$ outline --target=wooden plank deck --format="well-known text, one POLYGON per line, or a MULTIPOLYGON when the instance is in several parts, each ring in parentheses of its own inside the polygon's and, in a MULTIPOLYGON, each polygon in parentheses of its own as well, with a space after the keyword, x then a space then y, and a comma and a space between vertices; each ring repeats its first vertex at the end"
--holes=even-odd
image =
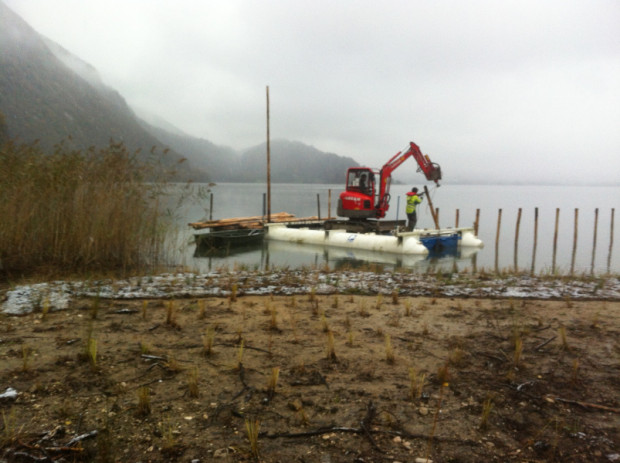
MULTIPOLYGON (((188 225, 197 230, 209 228, 214 231, 219 230, 257 229, 263 229, 267 221, 266 216, 252 216, 250 217, 244 217, 230 218, 190 223, 188 225)), ((311 217, 297 218, 292 214, 284 212, 271 214, 271 223, 293 223, 300 222, 319 221, 318 217, 311 217)))

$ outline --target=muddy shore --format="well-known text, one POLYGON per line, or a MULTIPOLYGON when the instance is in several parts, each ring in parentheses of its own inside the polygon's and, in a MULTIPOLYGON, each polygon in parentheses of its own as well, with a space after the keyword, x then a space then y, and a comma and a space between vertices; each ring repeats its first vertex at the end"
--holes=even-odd
POLYGON ((2 294, 3 310, 0 339, 0 407, 3 419, 0 430, 0 461, 164 461, 365 462, 408 462, 428 458, 436 462, 468 462, 491 461, 540 462, 620 461, 620 285, 617 278, 546 279, 523 276, 420 275, 387 273, 306 271, 262 273, 238 271, 203 275, 181 274, 137 278, 121 281, 61 282, 15 287, 2 294))

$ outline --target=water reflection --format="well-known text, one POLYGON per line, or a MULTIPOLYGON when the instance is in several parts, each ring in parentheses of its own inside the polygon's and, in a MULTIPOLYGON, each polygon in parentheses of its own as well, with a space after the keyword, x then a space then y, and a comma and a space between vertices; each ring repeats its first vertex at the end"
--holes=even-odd
POLYGON ((240 246, 227 244, 216 247, 207 245, 195 246, 194 261, 200 271, 208 271, 222 267, 237 265, 263 270, 275 267, 296 268, 307 266, 319 267, 327 265, 331 268, 359 268, 375 265, 395 269, 409 269, 420 273, 461 271, 466 268, 475 268, 478 248, 460 248, 428 255, 406 255, 391 253, 384 253, 362 250, 310 244, 300 244, 281 241, 263 240, 265 241, 240 246))

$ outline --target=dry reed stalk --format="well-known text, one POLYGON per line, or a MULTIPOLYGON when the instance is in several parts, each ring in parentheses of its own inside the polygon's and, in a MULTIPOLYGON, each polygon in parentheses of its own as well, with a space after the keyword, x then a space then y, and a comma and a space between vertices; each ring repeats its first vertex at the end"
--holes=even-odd
POLYGON ((488 421, 493 407, 494 406, 493 402, 492 397, 487 397, 482 406, 481 420, 479 425, 480 429, 487 429, 488 425, 488 421))
POLYGON ((405 316, 411 316, 412 304, 410 300, 406 300, 405 303, 405 316))
POLYGON ((206 300, 202 299, 198 301, 198 319, 203 320, 206 318, 206 300))
POLYGON ((199 398, 198 377, 198 367, 193 367, 188 373, 187 383, 188 385, 188 393, 191 398, 199 398))
POLYGON ((269 326, 271 330, 278 330, 277 312, 275 306, 271 306, 270 315, 270 322, 269 326))
POLYGON ((572 383, 577 383, 579 378, 579 368, 580 364, 579 359, 575 358, 572 363, 571 378, 572 383))
POLYGON ((331 330, 327 332, 327 359, 330 360, 335 361, 337 358, 335 352, 335 345, 333 333, 331 330))
POLYGON ((329 325, 326 318, 325 312, 323 309, 320 314, 321 325, 322 329, 323 332, 328 333, 330 330, 329 325))
POLYGON ((425 381, 426 375, 418 373, 415 368, 411 367, 409 369, 410 387, 409 392, 410 390, 410 398, 413 400, 419 399, 421 397, 425 381))
POLYGON ((203 337, 203 355, 209 356, 213 353, 213 349, 215 333, 215 328, 212 326, 208 326, 205 333, 203 337))
POLYGON ((391 336, 387 333, 385 336, 385 347, 386 359, 387 363, 392 364, 394 364, 395 360, 395 357, 393 347, 391 340, 391 336))
POLYGON ((520 336, 517 336, 514 341, 514 353, 513 358, 515 367, 519 367, 520 366, 523 348, 523 342, 520 336))
POLYGON ((347 346, 352 347, 354 346, 354 336, 353 332, 349 329, 347 333, 347 343, 346 341, 347 346))
POLYGON ((138 403, 135 412, 137 416, 143 417, 149 415, 151 411, 150 398, 150 391, 148 387, 144 386, 139 388, 137 392, 138 398, 138 403))
POLYGON ((246 417, 245 422, 246 430, 249 442, 250 442, 250 448, 251 454, 254 459, 258 461, 259 457, 258 439, 260 427, 260 420, 256 419, 247 419, 246 417))
POLYGON ((36 145, 21 145, 7 142, 0 153, 0 221, 3 225, 3 232, 0 237, 0 249, 10 250, 3 258, 3 270, 28 274, 42 265, 58 273, 140 269, 145 270, 159 259, 172 223, 159 209, 157 198, 164 193, 162 186, 166 175, 157 173, 154 165, 149 166, 146 159, 128 151, 122 145, 112 144, 107 148, 83 152, 72 150, 61 143, 55 147, 52 153, 45 153, 36 145))
POLYGON ((567 341, 566 330, 565 326, 561 325, 559 329, 559 331, 561 342, 561 346, 563 350, 569 350, 569 346, 567 341))
POLYGON ((33 357, 33 349, 25 344, 23 344, 22 347, 22 366, 21 370, 24 372, 28 371, 30 369, 30 365, 33 357))
POLYGON ((242 364, 244 351, 244 341, 245 340, 241 339, 237 353, 237 364, 236 368, 240 370, 242 368, 242 364))
POLYGON ((268 382, 267 391, 270 398, 273 398, 277 385, 280 371, 280 367, 273 367, 271 371, 271 375, 268 382))
POLYGON ((176 327, 177 326, 176 319, 176 306, 174 300, 169 300, 166 306, 166 324, 170 326, 176 327))

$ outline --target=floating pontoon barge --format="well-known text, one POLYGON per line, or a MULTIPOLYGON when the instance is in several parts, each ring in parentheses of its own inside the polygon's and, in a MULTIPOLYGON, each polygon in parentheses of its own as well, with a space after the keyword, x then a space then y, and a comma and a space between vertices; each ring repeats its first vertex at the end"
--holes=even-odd
POLYGON ((238 245, 245 245, 265 239, 290 242, 300 245, 307 244, 320 245, 377 252, 385 252, 408 255, 417 255, 438 254, 455 251, 460 247, 481 247, 483 242, 475 236, 473 228, 419 229, 410 232, 402 231, 404 222, 391 222, 377 221, 378 225, 371 225, 372 232, 359 232, 360 227, 353 221, 349 224, 345 221, 321 220, 316 217, 296 218, 294 215, 282 212, 271 216, 271 222, 267 223, 263 216, 223 219, 189 224, 195 229, 204 232, 194 234, 197 246, 211 248, 232 247, 238 245))
POLYGON ((299 244, 307 244, 322 245, 389 253, 425 255, 431 253, 438 253, 455 250, 459 247, 481 247, 483 242, 475 236, 473 228, 460 228, 433 230, 417 229, 411 232, 401 231, 393 231, 387 234, 349 232, 345 229, 335 229, 331 230, 289 227, 284 224, 267 224, 265 238, 270 240, 287 241, 299 244))

